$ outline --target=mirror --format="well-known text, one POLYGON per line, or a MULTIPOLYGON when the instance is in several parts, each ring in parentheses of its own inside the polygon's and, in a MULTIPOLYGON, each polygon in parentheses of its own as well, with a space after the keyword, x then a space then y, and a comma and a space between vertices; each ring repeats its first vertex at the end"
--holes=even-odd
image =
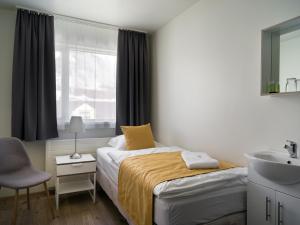
POLYGON ((290 20, 262 31, 262 71, 261 94, 264 95, 286 93, 300 93, 300 17, 290 20))
POLYGON ((280 92, 293 92, 300 91, 300 29, 295 31, 291 32, 280 36, 280 53, 279 68, 280 68, 279 72, 279 76, 280 92))

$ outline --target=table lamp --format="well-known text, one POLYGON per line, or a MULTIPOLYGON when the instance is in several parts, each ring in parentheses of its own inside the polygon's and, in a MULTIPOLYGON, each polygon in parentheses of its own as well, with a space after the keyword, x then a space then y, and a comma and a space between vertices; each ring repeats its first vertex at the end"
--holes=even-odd
POLYGON ((84 129, 82 117, 80 116, 72 116, 70 121, 70 125, 69 130, 70 128, 70 132, 75 133, 75 152, 71 155, 70 156, 71 159, 77 159, 81 158, 81 156, 78 152, 77 154, 77 134, 81 132, 83 132, 84 129))

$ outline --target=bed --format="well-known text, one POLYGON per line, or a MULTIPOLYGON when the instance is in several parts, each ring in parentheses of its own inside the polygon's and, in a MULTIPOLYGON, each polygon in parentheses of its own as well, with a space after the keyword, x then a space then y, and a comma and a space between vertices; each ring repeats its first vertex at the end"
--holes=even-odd
MULTIPOLYGON (((191 225, 195 224, 218 225, 245 225, 247 169, 245 168, 233 168, 212 173, 183 178, 171 181, 164 182, 156 186, 153 192, 154 196, 154 203, 153 220, 156 225, 191 225)), ((116 161, 110 154, 120 152, 120 160, 131 154, 136 155, 136 151, 132 151, 124 156, 124 151, 117 150, 112 147, 104 147, 97 149, 97 181, 125 218, 129 224, 133 224, 128 216, 123 211, 118 202, 118 175, 119 167, 116 161)), ((183 150, 173 146, 174 147, 157 147, 150 150, 151 153, 160 152, 165 152, 183 150)), ((148 154, 149 150, 143 150, 139 150, 139 154, 148 154)))

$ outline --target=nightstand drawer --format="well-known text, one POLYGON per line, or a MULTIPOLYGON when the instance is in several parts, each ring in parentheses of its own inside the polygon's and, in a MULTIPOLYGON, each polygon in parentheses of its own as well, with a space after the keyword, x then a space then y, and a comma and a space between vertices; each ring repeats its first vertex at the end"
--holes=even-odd
POLYGON ((78 174, 85 173, 91 173, 96 171, 96 162, 85 162, 83 163, 78 163, 61 165, 57 165, 57 176, 61 176, 78 174))

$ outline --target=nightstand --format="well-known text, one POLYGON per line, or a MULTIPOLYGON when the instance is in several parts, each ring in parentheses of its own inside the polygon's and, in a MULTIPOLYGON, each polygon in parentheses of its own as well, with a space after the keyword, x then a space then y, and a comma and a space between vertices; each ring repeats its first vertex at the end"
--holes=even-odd
POLYGON ((96 161, 94 157, 90 154, 82 154, 82 157, 79 159, 71 159, 69 155, 61 156, 56 156, 56 167, 57 175, 55 189, 56 204, 56 208, 59 209, 59 196, 63 194, 73 193, 77 192, 88 191, 90 193, 94 203, 96 198, 96 161), (93 179, 91 181, 91 174, 93 179))

